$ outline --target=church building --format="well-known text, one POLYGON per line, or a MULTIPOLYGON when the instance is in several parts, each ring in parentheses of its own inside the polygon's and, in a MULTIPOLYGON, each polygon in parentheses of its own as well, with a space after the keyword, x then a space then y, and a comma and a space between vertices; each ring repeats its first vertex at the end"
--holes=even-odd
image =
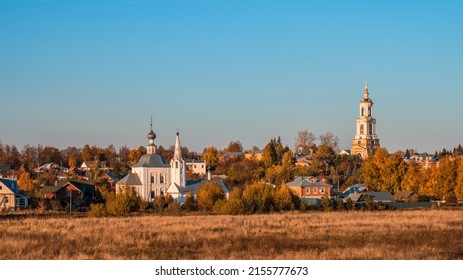
MULTIPOLYGON (((148 140, 147 153, 141 157, 138 163, 132 166, 132 172, 116 183, 116 194, 122 186, 131 186, 135 188, 140 198, 147 202, 151 202, 155 197, 169 194, 178 202, 183 203, 189 191, 195 196, 202 184, 211 180, 210 178, 206 180, 187 181, 186 175, 187 169, 185 160, 182 156, 181 151, 180 137, 177 131, 176 138, 174 155, 169 165, 161 155, 157 154, 157 147, 154 142, 156 135, 153 131, 151 122, 151 128, 147 136, 148 140)), ((230 192, 229 188, 220 180, 214 180, 222 189, 227 197, 230 192)))
POLYGON ((366 79, 365 83, 364 94, 359 107, 359 116, 356 121, 356 134, 354 140, 353 138, 351 153, 353 155, 360 155, 364 159, 370 156, 373 156, 376 150, 380 148, 380 144, 376 134, 376 120, 373 116, 373 101, 369 98, 368 84, 366 79))

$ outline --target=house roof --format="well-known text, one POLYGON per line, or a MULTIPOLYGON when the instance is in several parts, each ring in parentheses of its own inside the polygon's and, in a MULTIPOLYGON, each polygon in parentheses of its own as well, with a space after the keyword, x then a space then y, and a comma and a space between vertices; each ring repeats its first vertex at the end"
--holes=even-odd
POLYGON ((393 197, 391 193, 389 192, 365 192, 362 194, 366 197, 371 196, 374 201, 391 201, 393 197))
MULTIPOLYGON (((209 180, 196 180, 194 181, 189 181, 187 182, 187 186, 179 186, 175 184, 174 183, 175 186, 179 191, 180 192, 184 194, 190 192, 196 194, 201 186, 205 183, 209 182, 209 180)), ((226 184, 220 179, 214 179, 216 180, 211 180, 221 187, 222 191, 225 193, 230 193, 230 190, 226 184)))
POLYGON ((122 179, 115 184, 117 185, 142 185, 142 183, 137 173, 131 173, 127 175, 122 179))
POLYGON ((348 188, 343 191, 342 195, 347 197, 349 194, 354 193, 359 193, 363 192, 367 190, 367 187, 364 186, 364 184, 357 184, 348 188))
POLYGON ((7 187, 9 190, 16 194, 18 193, 18 188, 17 181, 15 180, 4 178, 0 178, 0 183, 7 187))
POLYGON ((116 181, 119 179, 116 175, 115 175, 111 173, 107 172, 102 176, 106 176, 105 175, 111 179, 111 180, 116 181))
POLYGON ((163 157, 157 154, 146 154, 142 156, 137 164, 131 167, 170 167, 170 165, 166 163, 163 157))
POLYGON ((402 191, 399 191, 393 195, 393 200, 397 201, 401 201, 406 200, 412 198, 412 197, 418 195, 413 191, 406 192, 402 191))
POLYGON ((321 182, 310 182, 317 179, 316 178, 312 176, 299 176, 294 179, 296 180, 286 183, 287 186, 292 187, 314 187, 318 186, 325 187, 331 187, 331 185, 321 182))
POLYGON ((42 194, 53 194, 57 192, 62 188, 65 186, 46 186, 42 188, 41 191, 42 194))

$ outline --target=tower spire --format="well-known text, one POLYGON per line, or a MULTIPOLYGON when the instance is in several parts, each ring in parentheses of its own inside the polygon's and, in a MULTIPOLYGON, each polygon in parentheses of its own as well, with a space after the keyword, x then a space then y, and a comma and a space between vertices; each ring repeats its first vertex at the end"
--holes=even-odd
POLYGON ((369 77, 365 76, 365 83, 364 94, 363 98, 366 99, 370 98, 369 97, 368 86, 368 78, 369 77))
POLYGON ((181 147, 179 136, 179 132, 177 128, 176 139, 175 147, 174 156, 173 158, 176 160, 182 160, 181 147))
POLYGON ((150 123, 150 130, 147 136, 148 139, 147 154, 152 154, 156 153, 156 146, 154 143, 155 137, 156 139, 156 135, 153 131, 153 121, 152 116, 151 114, 150 123))

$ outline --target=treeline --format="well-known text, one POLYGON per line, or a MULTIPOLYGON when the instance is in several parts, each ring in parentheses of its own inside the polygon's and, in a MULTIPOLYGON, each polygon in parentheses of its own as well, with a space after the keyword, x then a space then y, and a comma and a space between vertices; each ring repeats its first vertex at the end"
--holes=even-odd
POLYGON ((367 159, 363 164, 361 170, 361 177, 363 182, 369 187, 378 191, 386 191, 394 193, 398 191, 413 191, 422 197, 434 198, 448 201, 463 200, 463 150, 455 149, 453 153, 447 153, 441 156, 439 161, 430 161, 427 166, 411 160, 407 163, 400 153, 388 154, 386 149, 382 148, 372 157, 367 159))
MULTIPOLYGON (((38 167, 48 163, 56 163, 61 166, 69 168, 78 167, 84 162, 104 162, 112 169, 115 174, 130 172, 130 165, 136 164, 142 155, 146 153, 146 148, 142 146, 132 149, 124 145, 117 150, 112 144, 105 148, 87 145, 81 148, 77 147, 68 147, 62 150, 55 147, 38 145, 37 146, 25 145, 20 152, 15 145, 4 144, 0 143, 0 165, 8 165, 11 169, 31 172, 38 167)), ((158 151, 168 162, 173 157, 174 151, 174 145, 167 148, 159 146, 158 151)), ((182 152, 185 158, 190 158, 195 159, 200 157, 199 153, 189 151, 187 147, 182 147, 182 152)))

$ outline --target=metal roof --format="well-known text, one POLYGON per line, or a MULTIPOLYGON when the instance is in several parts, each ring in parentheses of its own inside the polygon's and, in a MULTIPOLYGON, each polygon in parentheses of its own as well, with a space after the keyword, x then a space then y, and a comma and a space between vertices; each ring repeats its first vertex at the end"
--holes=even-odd
POLYGON ((137 173, 131 173, 127 175, 122 179, 115 184, 117 185, 142 185, 142 183, 137 173))
POLYGON ((137 164, 131 167, 170 167, 170 165, 166 163, 163 157, 157 154, 146 154, 142 156, 137 164))

